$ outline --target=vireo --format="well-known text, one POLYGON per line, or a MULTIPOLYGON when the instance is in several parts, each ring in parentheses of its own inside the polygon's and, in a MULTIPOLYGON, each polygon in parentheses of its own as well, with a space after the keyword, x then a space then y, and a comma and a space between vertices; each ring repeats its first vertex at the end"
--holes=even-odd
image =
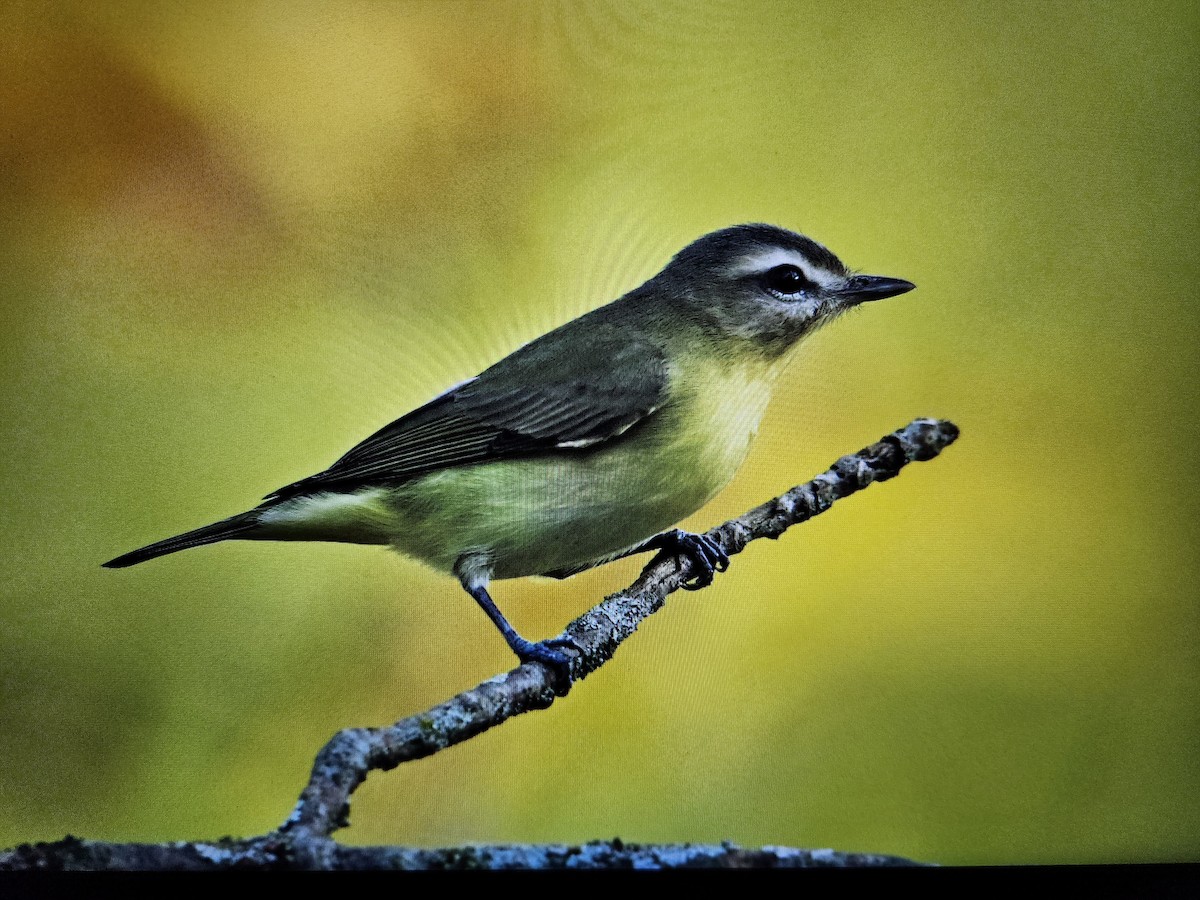
POLYGON ((493 621, 522 662, 536 660, 562 671, 570 664, 561 641, 529 642, 510 625, 487 593, 490 580, 536 575, 566 577, 606 561, 652 549, 689 556, 699 574, 687 588, 703 587, 729 562, 715 541, 670 527, 705 504, 731 479, 744 459, 778 376, 804 336, 854 306, 914 289, 908 280, 852 274, 834 254, 807 237, 773 226, 747 223, 706 234, 679 252, 658 275, 616 300, 557 328, 363 440, 326 470, 270 493, 255 509, 114 558, 104 566, 123 567, 176 551, 226 540, 311 540, 387 545, 455 576, 493 621))

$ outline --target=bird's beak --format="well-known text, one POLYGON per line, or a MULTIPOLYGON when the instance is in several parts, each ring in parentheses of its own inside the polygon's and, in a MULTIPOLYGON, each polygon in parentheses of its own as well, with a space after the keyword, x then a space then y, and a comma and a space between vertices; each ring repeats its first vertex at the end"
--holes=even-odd
POLYGON ((909 281, 882 276, 864 275, 855 275, 848 279, 847 283, 838 293, 839 297, 851 305, 898 296, 914 289, 915 285, 909 281))

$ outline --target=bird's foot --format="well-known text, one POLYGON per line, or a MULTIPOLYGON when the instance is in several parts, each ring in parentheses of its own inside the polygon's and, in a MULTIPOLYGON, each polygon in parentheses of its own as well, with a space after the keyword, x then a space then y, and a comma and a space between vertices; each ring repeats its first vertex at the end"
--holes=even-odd
POLYGON ((564 649, 575 651, 576 655, 581 654, 582 650, 575 641, 569 638, 555 638, 534 643, 519 637, 509 644, 522 663, 539 662, 546 666, 558 676, 563 684, 569 685, 571 681, 571 663, 577 657, 561 651, 564 649))
POLYGON ((651 560, 650 566, 668 557, 685 556, 692 562, 693 576, 681 585, 686 590, 700 590, 713 582, 715 572, 725 572, 730 564, 729 556, 719 543, 706 535, 673 529, 654 537, 644 545, 646 549, 659 549, 660 553, 651 560))

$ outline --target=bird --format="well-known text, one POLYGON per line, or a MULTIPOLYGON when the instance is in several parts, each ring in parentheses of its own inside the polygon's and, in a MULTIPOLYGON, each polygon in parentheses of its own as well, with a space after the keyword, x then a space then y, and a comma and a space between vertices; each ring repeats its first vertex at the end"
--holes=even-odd
POLYGON ((454 577, 490 618, 521 663, 540 662, 555 672, 568 674, 575 644, 569 637, 533 642, 519 635, 488 592, 492 581, 530 576, 566 577, 619 558, 654 550, 692 561, 688 590, 703 588, 729 566, 728 555, 714 539, 674 527, 716 495, 734 476, 747 454, 778 378, 807 336, 853 308, 915 289, 909 280, 854 273, 816 240, 779 226, 753 223, 727 227, 701 236, 675 254, 662 270, 637 288, 534 339, 477 375, 385 426, 353 447, 326 469, 273 491, 252 509, 116 557, 102 565, 120 569, 171 553, 227 540, 300 540, 385 545, 454 577))

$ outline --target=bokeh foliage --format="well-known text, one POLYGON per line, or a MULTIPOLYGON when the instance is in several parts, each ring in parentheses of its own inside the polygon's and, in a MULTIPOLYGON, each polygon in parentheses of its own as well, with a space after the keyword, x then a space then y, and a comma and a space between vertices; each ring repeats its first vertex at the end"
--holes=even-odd
MULTIPOLYGON (((344 840, 417 844, 622 838, 832 846, 959 863, 1194 859, 1200 832, 1196 386, 1200 17, 1195 4, 781 3, 8 3, 0 9, 0 448, 0 845, 62 836, 155 840, 263 832, 287 814, 316 748, 338 727, 384 722, 422 708, 511 664, 505 645, 453 581, 379 549, 321 545, 221 545, 115 573, 98 563, 130 548, 243 509, 269 490, 327 465, 355 440, 536 335, 636 285, 700 232, 741 221, 766 220, 808 232, 861 270, 913 279, 920 291, 870 308, 817 336, 787 376, 741 477, 688 524, 706 527, 809 477, 837 457, 922 414, 953 418, 965 431, 955 448, 768 546, 756 544, 707 592, 677 596, 566 702, 365 785, 344 840)), ((633 560, 568 580, 500 582, 495 595, 524 633, 545 636, 637 573, 633 560)))

